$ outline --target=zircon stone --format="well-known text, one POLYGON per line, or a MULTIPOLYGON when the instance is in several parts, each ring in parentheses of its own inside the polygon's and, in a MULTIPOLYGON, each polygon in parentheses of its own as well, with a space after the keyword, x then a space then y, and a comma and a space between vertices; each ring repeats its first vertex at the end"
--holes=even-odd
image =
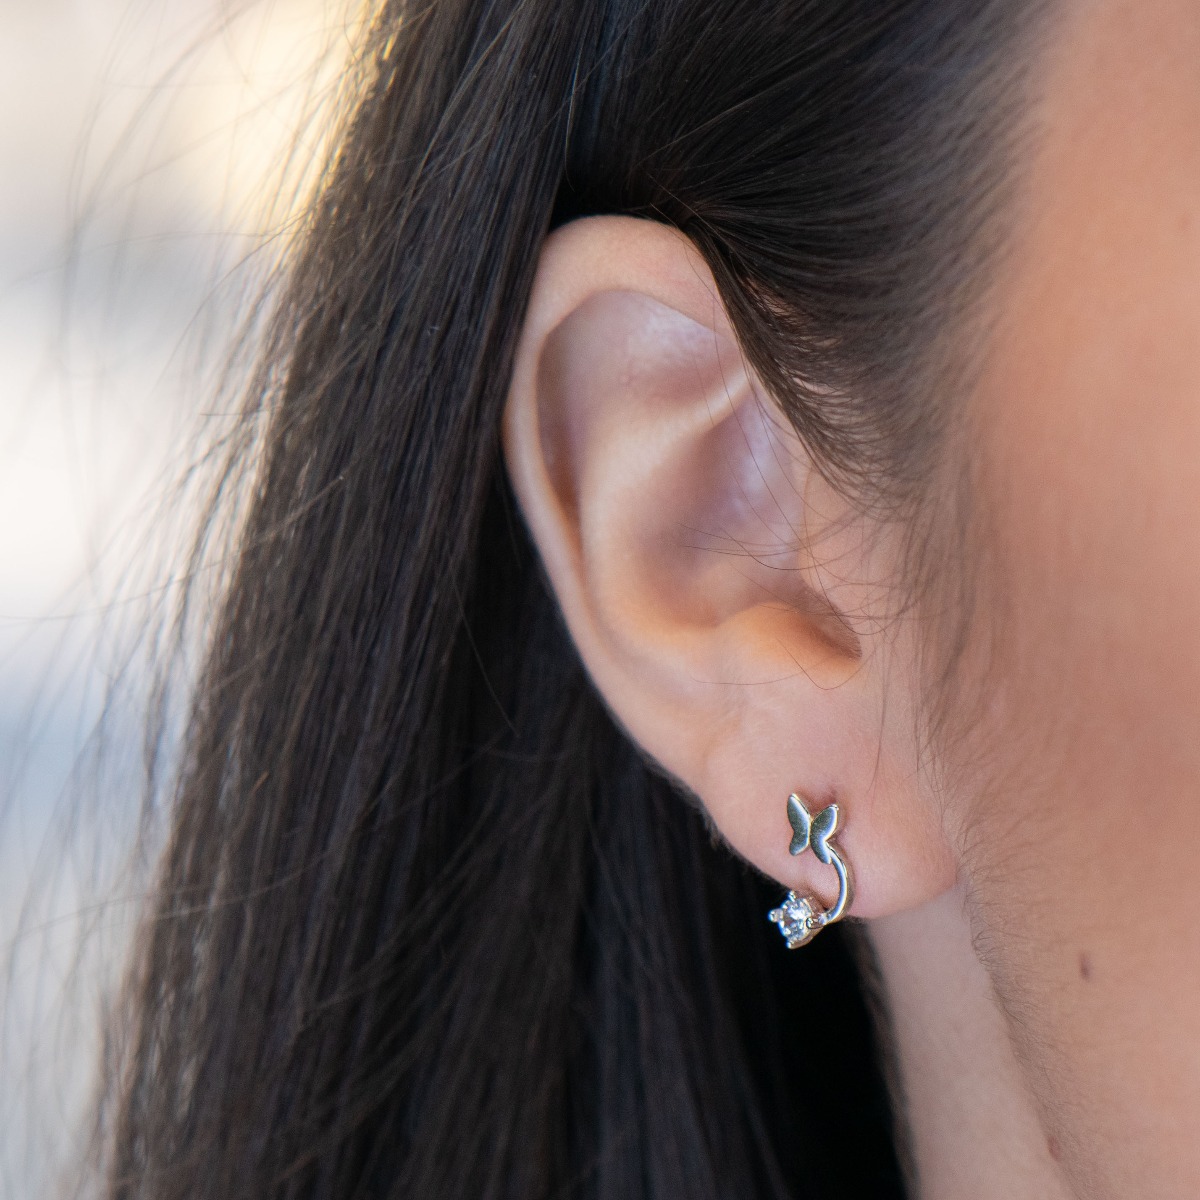
POLYGON ((808 899, 800 897, 794 892, 789 892, 779 908, 768 913, 769 920, 776 923, 790 950, 802 945, 814 935, 816 928, 808 923, 814 915, 813 905, 808 899))

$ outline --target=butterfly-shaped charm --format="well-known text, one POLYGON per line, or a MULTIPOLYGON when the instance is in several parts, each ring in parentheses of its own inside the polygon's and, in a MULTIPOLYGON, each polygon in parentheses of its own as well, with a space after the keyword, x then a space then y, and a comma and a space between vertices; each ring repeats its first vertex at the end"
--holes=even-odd
POLYGON ((828 865, 832 860, 832 853, 827 841, 837 830, 839 811, 836 803, 832 803, 812 817, 799 796, 794 793, 789 796, 787 804, 788 817, 793 830, 793 836, 789 847, 791 855, 796 856, 811 848, 819 861, 828 865))

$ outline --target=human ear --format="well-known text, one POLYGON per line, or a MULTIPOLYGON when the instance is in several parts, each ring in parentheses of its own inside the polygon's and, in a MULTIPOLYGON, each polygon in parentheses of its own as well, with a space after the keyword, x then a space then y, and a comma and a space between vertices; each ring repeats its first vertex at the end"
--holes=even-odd
POLYGON ((855 916, 874 916, 913 906, 950 887, 956 874, 937 808, 922 785, 909 685, 912 657, 894 623, 878 619, 879 581, 889 573, 888 537, 824 482, 743 359, 707 265, 684 236, 656 222, 597 216, 555 230, 543 249, 517 354, 504 423, 505 455, 516 494, 583 662, 615 717, 642 748, 695 794, 733 850, 783 884, 828 900, 836 887, 829 867, 789 854, 788 794, 798 790, 819 807, 835 799, 841 812, 840 845, 856 874, 855 916))

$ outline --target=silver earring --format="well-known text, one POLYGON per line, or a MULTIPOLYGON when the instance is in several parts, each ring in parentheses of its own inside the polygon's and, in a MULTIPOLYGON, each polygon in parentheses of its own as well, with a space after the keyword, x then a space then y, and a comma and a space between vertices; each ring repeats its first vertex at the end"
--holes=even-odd
POLYGON ((794 891, 789 891, 780 906, 768 914, 769 920, 776 924, 790 949, 795 949, 807 943, 823 928, 839 920, 853 901, 853 882, 849 866, 831 840, 838 828, 839 810, 835 802, 811 816, 800 795, 792 792, 787 801, 788 818, 793 830, 789 853, 796 856, 811 848, 818 860, 834 867, 839 879, 839 892, 836 902, 824 911, 813 897, 801 897, 794 891))

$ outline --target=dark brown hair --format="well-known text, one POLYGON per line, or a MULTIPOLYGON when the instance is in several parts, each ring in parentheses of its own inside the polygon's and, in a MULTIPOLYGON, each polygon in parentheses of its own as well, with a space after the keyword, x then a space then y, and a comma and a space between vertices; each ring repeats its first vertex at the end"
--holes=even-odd
POLYGON ((865 499, 913 499, 954 411, 944 347, 966 328, 1006 201, 1005 149, 1021 102, 1019 37, 1031 21, 1028 0, 391 0, 380 5, 363 60, 362 84, 279 300, 225 480, 251 479, 238 550, 194 698, 166 853, 113 1040, 100 1128, 105 1194, 115 1200, 329 1198, 693 1200, 901 1194, 870 1029, 845 949, 833 936, 789 960, 763 915, 777 894, 711 842, 699 817, 610 720, 570 646, 505 480, 498 435, 513 351, 541 242, 553 225, 590 213, 629 213, 677 225, 709 262, 747 355, 829 477, 865 499))

